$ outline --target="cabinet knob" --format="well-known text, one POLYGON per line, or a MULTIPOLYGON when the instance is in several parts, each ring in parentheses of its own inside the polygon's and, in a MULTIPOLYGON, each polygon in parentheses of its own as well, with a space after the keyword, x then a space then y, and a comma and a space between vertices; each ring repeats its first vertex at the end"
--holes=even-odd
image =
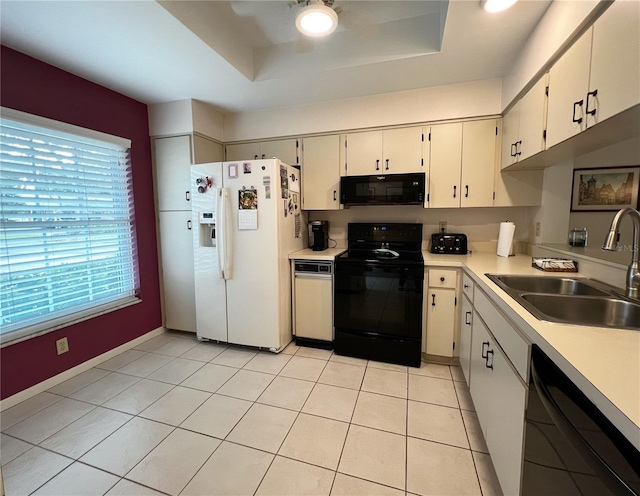
POLYGON ((596 90, 587 93, 586 108, 585 112, 589 115, 593 115, 592 116, 596 114, 596 110, 595 106, 592 111, 589 109, 590 105, 590 96, 597 97, 598 92, 597 88, 596 90))
POLYGON ((430 295, 432 296, 432 306, 436 306, 435 300, 436 296, 435 294, 430 295))
POLYGON ((457 192, 457 187, 455 184, 453 187, 453 198, 456 198, 457 192))
POLYGON ((468 198, 469 194, 469 186, 467 185, 465 185, 465 198, 468 198))
POLYGON ((467 325, 471 325, 471 321, 470 320, 472 311, 467 311, 465 314, 465 324, 467 325))
POLYGON ((379 168, 379 164, 380 160, 376 160, 376 170, 380 170, 379 168))
POLYGON ((265 159, 265 154, 262 154, 261 158, 264 159, 265 159))
POLYGON ((445 277, 440 277, 440 281, 443 282, 445 281, 445 277))
POLYGON ((336 196, 337 192, 336 190, 333 190, 333 201, 336 201, 337 200, 336 196))
POLYGON ((463 285, 464 289, 468 289, 469 287, 469 285, 467 284, 465 284, 463 285))
POLYGON ((258 154, 254 155, 254 160, 257 160, 258 159, 258 155, 256 155, 258 154))
POLYGON ((190 191, 186 191, 185 193, 185 197, 186 201, 190 201, 190 191))
POLYGON ((389 170, 389 159, 386 159, 386 165, 385 169, 388 170, 389 170))
POLYGON ((510 156, 512 157, 516 157, 517 148, 517 144, 516 143, 512 143, 514 144, 511 144, 511 151, 510 156))
POLYGON ((515 155, 517 156, 521 155, 521 147, 522 141, 520 140, 515 143, 516 148, 516 152, 515 155))
POLYGON ((187 229, 190 230, 192 229, 192 222, 193 221, 189 220, 187 222, 187 229))

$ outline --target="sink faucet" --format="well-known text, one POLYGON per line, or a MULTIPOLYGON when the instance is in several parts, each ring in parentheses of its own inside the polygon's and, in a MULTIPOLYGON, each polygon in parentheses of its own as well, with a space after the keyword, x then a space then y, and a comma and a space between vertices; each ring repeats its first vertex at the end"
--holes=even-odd
POLYGON ((611 223, 610 230, 605 239, 602 249, 608 251, 616 251, 618 247, 619 235, 619 226, 621 221, 626 215, 630 216, 633 222, 633 234, 632 259, 627 271, 626 280, 626 288, 625 295, 630 298, 640 299, 640 265, 639 261, 640 235, 640 214, 637 210, 627 207, 618 211, 611 223))

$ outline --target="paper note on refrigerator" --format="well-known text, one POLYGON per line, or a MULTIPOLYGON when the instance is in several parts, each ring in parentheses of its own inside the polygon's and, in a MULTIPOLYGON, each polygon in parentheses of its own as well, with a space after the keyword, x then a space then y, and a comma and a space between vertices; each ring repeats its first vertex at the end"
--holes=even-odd
POLYGON ((238 230, 254 230, 258 229, 258 210, 238 210, 238 230))

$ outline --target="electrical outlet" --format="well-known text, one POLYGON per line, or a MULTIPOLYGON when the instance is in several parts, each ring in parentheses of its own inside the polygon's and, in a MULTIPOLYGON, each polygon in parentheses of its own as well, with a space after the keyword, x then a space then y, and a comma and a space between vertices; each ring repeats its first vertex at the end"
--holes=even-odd
POLYGON ((442 233, 446 232, 447 226, 447 221, 439 221, 439 232, 442 233))
POLYGON ((67 336, 56 341, 57 354, 60 355, 69 351, 69 348, 67 336))
POLYGON ((541 224, 540 222, 536 222, 535 227, 535 235, 536 237, 540 237, 541 233, 541 224))

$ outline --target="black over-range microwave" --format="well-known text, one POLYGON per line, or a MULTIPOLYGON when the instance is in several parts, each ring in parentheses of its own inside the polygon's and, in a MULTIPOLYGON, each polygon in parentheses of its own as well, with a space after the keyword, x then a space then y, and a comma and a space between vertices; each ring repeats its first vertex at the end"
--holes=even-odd
POLYGON ((425 173, 409 173, 407 174, 386 174, 366 176, 347 176, 341 177, 340 188, 341 203, 345 205, 423 205, 425 198, 425 173))

